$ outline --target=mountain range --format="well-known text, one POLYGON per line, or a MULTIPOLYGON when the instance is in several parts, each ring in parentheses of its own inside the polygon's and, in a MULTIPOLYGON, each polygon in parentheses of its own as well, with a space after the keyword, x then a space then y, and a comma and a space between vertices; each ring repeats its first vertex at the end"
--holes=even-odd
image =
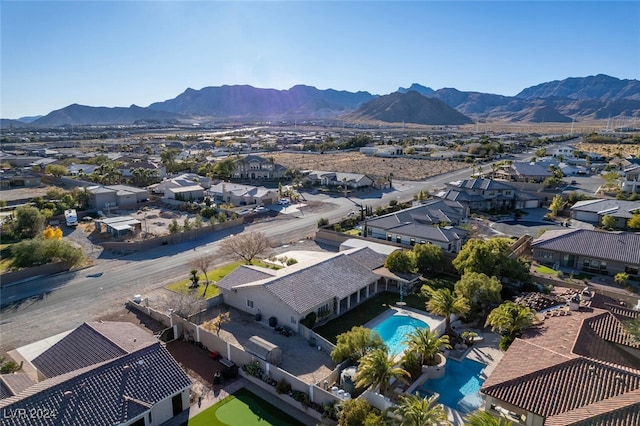
POLYGON ((208 87, 197 90, 189 88, 175 98, 150 104, 147 108, 137 106, 108 108, 85 106, 74 104, 52 112, 31 122, 2 119, 1 127, 53 127, 65 125, 197 122, 243 122, 269 120, 310 120, 405 123, 440 125, 465 124, 480 120, 523 122, 566 122, 599 119, 640 117, 640 80, 624 80, 601 74, 600 75, 547 82, 526 88, 514 96, 460 91, 454 88, 433 89, 416 83, 390 94, 380 96, 365 92, 350 92, 331 89, 321 90, 311 86, 298 85, 286 90, 266 89, 243 85, 208 87))

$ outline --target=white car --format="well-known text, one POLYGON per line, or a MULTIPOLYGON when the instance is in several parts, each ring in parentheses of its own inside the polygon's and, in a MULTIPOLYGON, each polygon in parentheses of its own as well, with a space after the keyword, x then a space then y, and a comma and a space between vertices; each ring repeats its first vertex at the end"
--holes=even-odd
POLYGON ((282 199, 278 201, 278 205, 288 205, 290 204, 290 200, 288 199, 282 199))

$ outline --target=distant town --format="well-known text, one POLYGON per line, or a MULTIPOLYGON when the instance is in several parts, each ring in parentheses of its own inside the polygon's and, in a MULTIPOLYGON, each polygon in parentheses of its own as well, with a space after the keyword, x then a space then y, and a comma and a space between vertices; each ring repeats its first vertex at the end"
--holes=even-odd
POLYGON ((130 124, 5 127, 0 131, 1 282, 0 397, 3 425, 114 425, 261 424, 280 425, 640 425, 640 130, 629 121, 617 126, 609 120, 554 123, 479 122, 461 125, 426 125, 361 121, 282 120, 211 124, 143 122, 130 124), (244 423, 228 423, 232 415, 244 423))

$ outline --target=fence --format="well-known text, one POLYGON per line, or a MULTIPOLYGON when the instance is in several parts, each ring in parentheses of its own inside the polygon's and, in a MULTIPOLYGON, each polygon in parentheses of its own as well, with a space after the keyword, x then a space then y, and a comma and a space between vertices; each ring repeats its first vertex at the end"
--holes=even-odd
POLYGON ((7 272, 0 274, 0 287, 31 278, 40 276, 49 275, 69 270, 72 265, 68 262, 58 262, 26 268, 15 271, 7 272))
MULTIPOLYGON (((337 396, 314 383, 310 384, 305 382, 285 371, 247 352, 242 348, 222 339, 215 334, 177 315, 173 312, 162 313, 150 307, 139 304, 132 301, 127 301, 127 306, 138 311, 146 314, 168 327, 174 327, 177 336, 185 336, 199 342, 209 350, 217 352, 229 360, 233 361, 236 365, 241 366, 256 362, 263 372, 263 377, 256 377, 241 371, 241 375, 262 388, 274 394, 284 402, 294 406, 301 403, 305 409, 307 405, 315 405, 320 407, 342 400, 337 396), (288 395, 280 395, 275 392, 275 387, 267 383, 266 379, 277 382, 283 380, 290 384, 292 391, 303 392, 306 396, 304 402, 298 402, 288 395)), ((328 419, 323 419, 321 413, 312 409, 306 412, 318 420, 326 423, 328 419)), ((331 383, 338 382, 340 366, 331 373, 331 383)))

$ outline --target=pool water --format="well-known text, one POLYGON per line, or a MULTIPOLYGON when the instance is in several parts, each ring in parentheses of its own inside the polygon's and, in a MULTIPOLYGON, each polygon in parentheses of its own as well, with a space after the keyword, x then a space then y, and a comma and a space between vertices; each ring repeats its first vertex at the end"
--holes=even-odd
POLYGON ((482 403, 482 398, 478 392, 485 380, 480 377, 486 365, 466 358, 461 362, 451 359, 447 359, 444 376, 438 379, 428 379, 418 391, 421 396, 430 396, 435 392, 440 395, 438 402, 455 409, 463 413, 469 413, 481 407, 482 403))
POLYGON ((418 328, 429 328, 425 322, 405 315, 394 315, 387 318, 373 328, 380 336, 388 348, 390 354, 401 354, 406 349, 406 345, 405 341, 408 335, 418 328))

